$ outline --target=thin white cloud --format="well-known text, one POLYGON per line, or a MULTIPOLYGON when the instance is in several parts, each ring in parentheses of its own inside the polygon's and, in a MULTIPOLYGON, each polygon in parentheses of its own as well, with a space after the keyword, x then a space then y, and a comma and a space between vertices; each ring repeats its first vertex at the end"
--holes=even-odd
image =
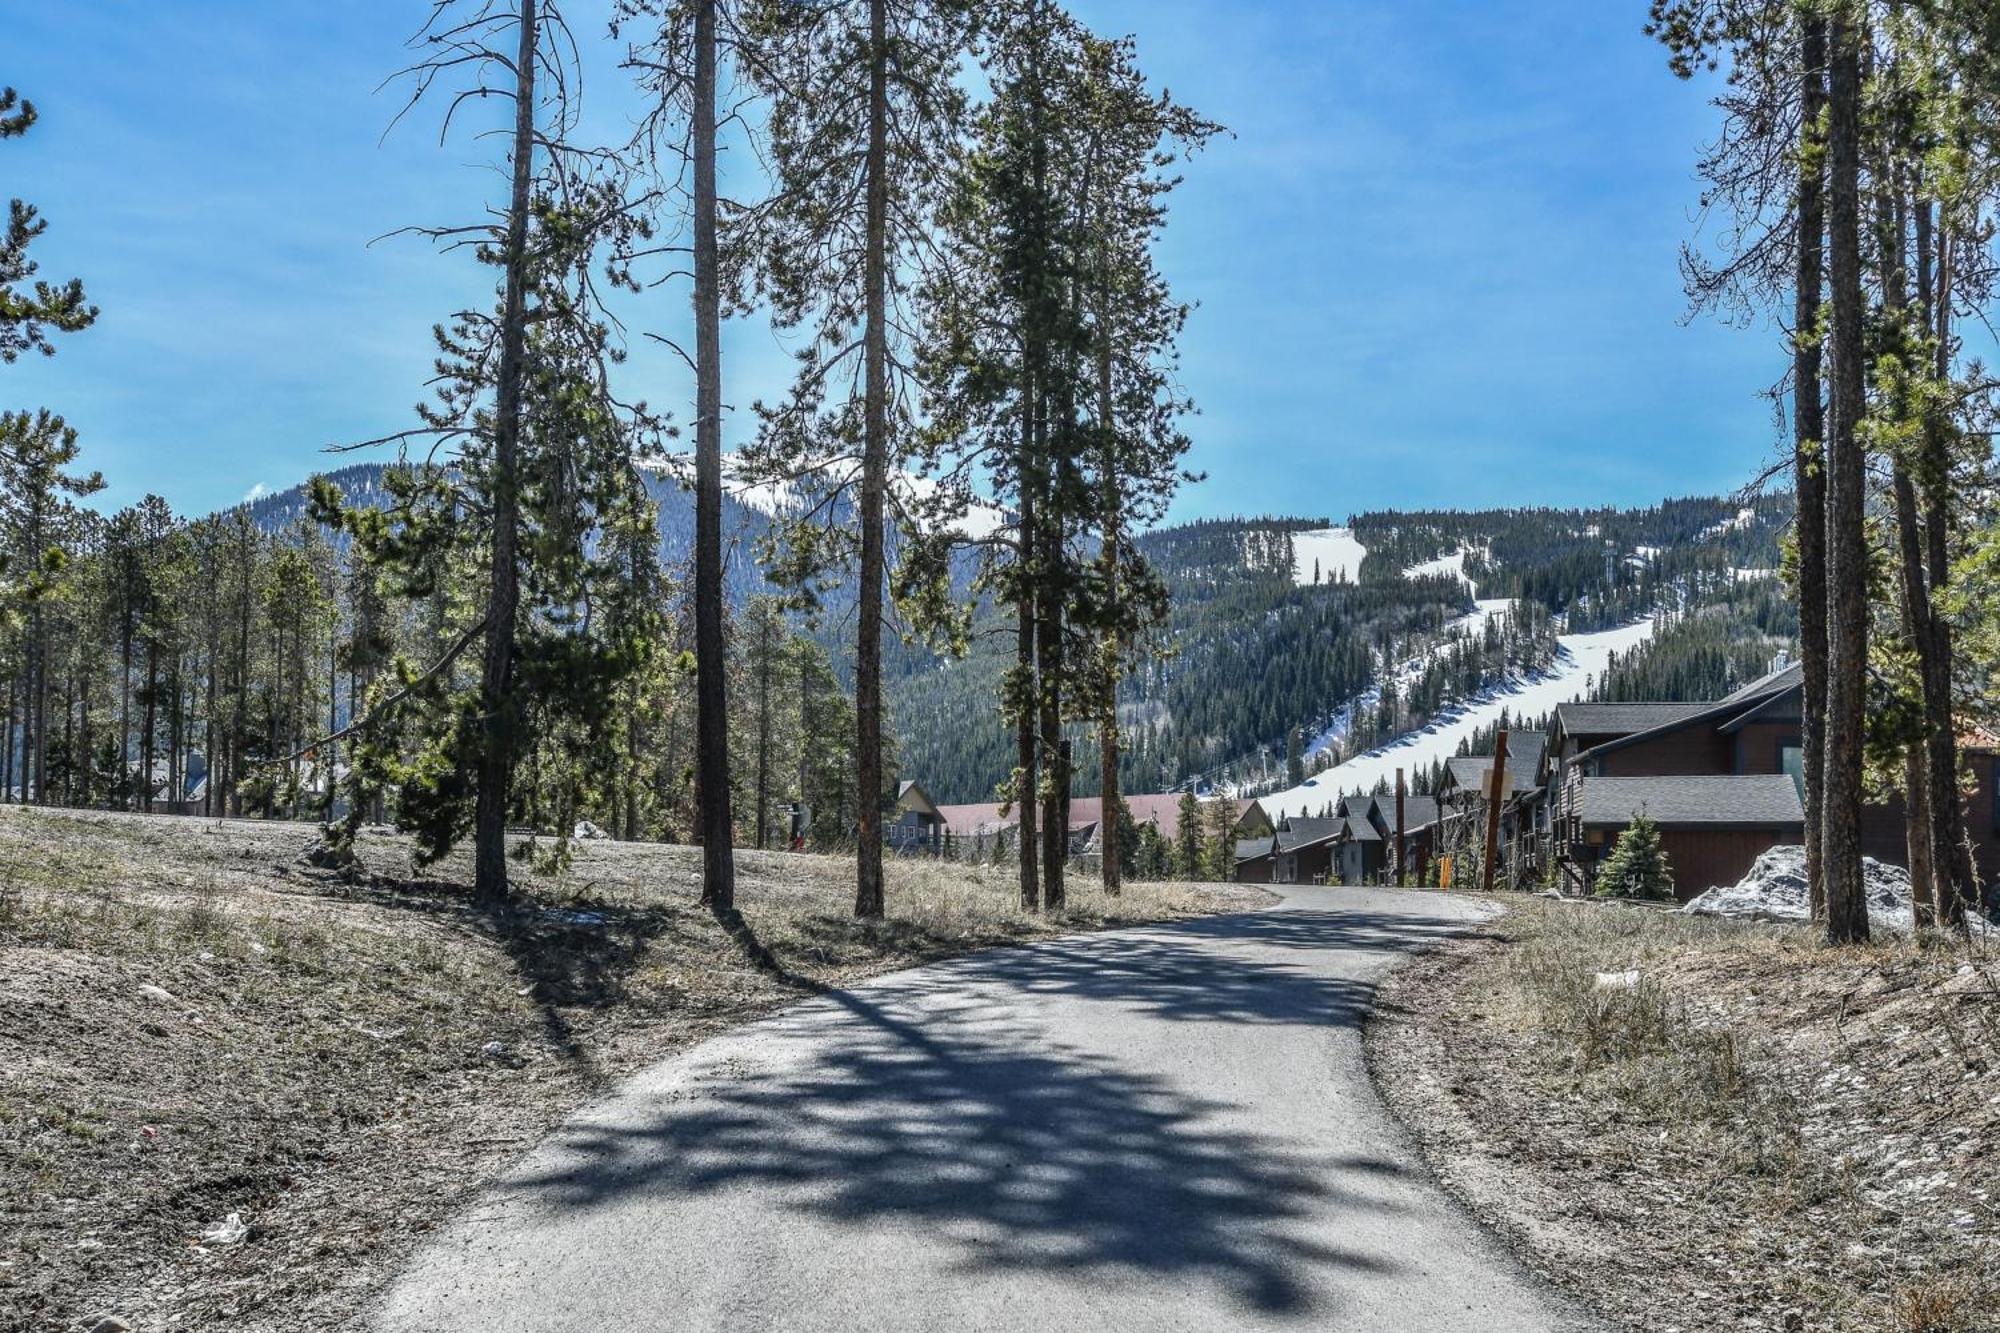
POLYGON ((243 502, 248 503, 256 500, 269 493, 270 489, 264 482, 258 481, 243 495, 243 502))

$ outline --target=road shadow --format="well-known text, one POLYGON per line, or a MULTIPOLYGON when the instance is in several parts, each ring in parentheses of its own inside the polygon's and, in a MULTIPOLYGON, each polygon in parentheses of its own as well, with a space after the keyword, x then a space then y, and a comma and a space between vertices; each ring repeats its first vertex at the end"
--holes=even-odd
POLYGON ((1388 1271, 1386 1261, 1328 1235, 1327 1216, 1379 1217, 1393 1210, 1402 1166, 1367 1154, 1308 1154, 1242 1127, 1241 1107, 1189 1095, 1112 1059, 1049 1042, 1020 1020, 1021 996, 1087 996, 1177 1022, 1358 1027, 1366 1015, 1374 981, 1313 971, 1305 960, 1231 952, 1230 944, 1305 950, 1412 950, 1468 924, 1363 911, 1297 911, 1206 919, 1148 931, 1082 937, 957 959, 882 987, 830 993, 765 1025, 785 1056, 766 1074, 725 1066, 635 1114, 633 1100, 562 1130, 537 1172, 511 1186, 550 1211, 590 1209, 640 1195, 656 1206, 701 1196, 743 1199, 745 1189, 774 1191, 769 1207, 858 1228, 908 1224, 946 1245, 960 1274, 1030 1270, 1214 1282, 1247 1308, 1287 1316, 1327 1313, 1314 1270, 1388 1271))
POLYGON ((1272 1313, 1305 1314, 1313 1304, 1301 1272, 1319 1264, 1383 1272, 1381 1260, 1307 1236, 1304 1221, 1331 1203, 1376 1208, 1344 1185, 1342 1163, 1284 1150, 1269 1139, 1218 1124, 1233 1108, 1176 1092, 1162 1081, 1120 1069, 1111 1061, 1006 1030, 976 1011, 992 1002, 909 994, 884 1005, 862 994, 832 993, 826 1000, 859 1021, 829 1025, 800 1010, 784 1022, 813 1054, 779 1078, 727 1078, 634 1124, 575 1124, 558 1135, 553 1167, 513 1186, 553 1210, 588 1208, 640 1193, 658 1201, 766 1187, 784 1192, 778 1206, 848 1225, 915 1224, 952 1248, 958 1274, 1035 1270, 1088 1274, 1099 1271, 1214 1280, 1245 1306, 1272 1313))
POLYGON ((1465 930, 1465 923, 1376 912, 1299 910, 1205 918, 1145 931, 1077 937, 1010 950, 991 951, 944 964, 910 984, 943 995, 968 982, 999 983, 1029 994, 1077 997, 1129 1006, 1175 1022, 1216 1021, 1256 1025, 1277 1024, 1358 1026, 1365 1018, 1374 994, 1373 980, 1314 971, 1307 959, 1268 961, 1233 946, 1358 954, 1414 952, 1465 930))

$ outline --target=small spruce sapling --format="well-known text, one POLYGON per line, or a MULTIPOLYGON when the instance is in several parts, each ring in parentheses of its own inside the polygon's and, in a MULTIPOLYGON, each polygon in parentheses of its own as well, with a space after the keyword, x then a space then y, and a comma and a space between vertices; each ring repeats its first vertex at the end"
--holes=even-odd
POLYGON ((1597 876, 1596 896, 1651 900, 1669 899, 1674 896, 1672 876, 1657 825, 1642 811, 1635 815, 1630 825, 1620 834, 1612 852, 1597 876))

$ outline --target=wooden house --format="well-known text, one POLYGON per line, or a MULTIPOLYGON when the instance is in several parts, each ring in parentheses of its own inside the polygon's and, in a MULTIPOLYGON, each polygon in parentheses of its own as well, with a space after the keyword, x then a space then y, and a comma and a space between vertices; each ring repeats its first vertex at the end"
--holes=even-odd
POLYGON ((884 844, 898 854, 907 855, 924 853, 935 855, 943 852, 946 827, 945 815, 916 780, 905 780, 899 784, 893 819, 884 826, 884 844))
MULTIPOLYGON (((1356 885, 1383 882, 1396 876, 1397 802, 1393 793, 1344 797, 1335 807, 1335 818, 1341 825, 1335 857, 1335 877, 1339 883, 1356 885)), ((1439 803, 1434 796, 1406 793, 1403 799, 1403 817, 1405 825, 1404 852, 1409 859, 1410 882, 1421 882, 1426 876, 1435 845, 1434 832, 1439 820, 1439 803)))
POLYGON ((1436 837, 1439 852, 1483 854, 1492 802, 1499 800, 1497 873, 1517 887, 1539 874, 1541 837, 1545 827, 1549 736, 1535 731, 1510 732, 1501 784, 1506 790, 1495 794, 1493 778, 1495 755, 1458 756, 1447 761, 1437 794, 1441 810, 1436 837))
POLYGON ((1272 882, 1284 884, 1324 884, 1332 879, 1337 840, 1344 828, 1344 821, 1333 818, 1310 818, 1301 816, 1281 818, 1275 831, 1272 852, 1272 882))
POLYGON ((1252 883, 1274 883, 1276 838, 1274 833, 1267 836, 1237 839, 1235 844, 1233 877, 1237 882, 1252 883))
POLYGON ((1657 824, 1678 898, 1684 901, 1713 886, 1736 883, 1760 854, 1774 846, 1799 843, 1803 836, 1803 811, 1794 780, 1781 774, 1747 775, 1581 776, 1575 780, 1567 834, 1569 855, 1590 882, 1622 832, 1641 813, 1657 824))
MULTIPOLYGON (((1738 881, 1763 849, 1778 842, 1798 842, 1802 834, 1802 667, 1780 661, 1771 672, 1710 704, 1585 704, 1560 706, 1549 742, 1553 758, 1549 841, 1552 854, 1574 886, 1587 886, 1621 825, 1617 810, 1637 791, 1646 797, 1647 813, 1668 832, 1661 810, 1672 807, 1682 822, 1667 846, 1681 897, 1738 881), (1604 779, 1708 778, 1701 785, 1628 787, 1604 779)), ((2000 811, 1995 804, 1996 756, 1989 742, 1968 742, 1964 753, 1978 786, 1967 806, 1967 822, 1982 883, 2000 872, 2000 811)), ((1863 806, 1862 852, 1886 863, 1907 865, 1907 826, 1900 800, 1863 806)))

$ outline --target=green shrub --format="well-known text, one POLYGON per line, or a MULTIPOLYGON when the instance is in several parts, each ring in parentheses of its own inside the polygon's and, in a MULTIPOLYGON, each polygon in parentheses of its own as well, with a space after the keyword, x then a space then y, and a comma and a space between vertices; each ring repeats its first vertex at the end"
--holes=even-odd
POLYGON ((1641 811, 1619 836, 1611 854, 1598 873, 1594 891, 1598 896, 1638 899, 1669 899, 1675 896, 1671 871, 1656 824, 1641 811))

